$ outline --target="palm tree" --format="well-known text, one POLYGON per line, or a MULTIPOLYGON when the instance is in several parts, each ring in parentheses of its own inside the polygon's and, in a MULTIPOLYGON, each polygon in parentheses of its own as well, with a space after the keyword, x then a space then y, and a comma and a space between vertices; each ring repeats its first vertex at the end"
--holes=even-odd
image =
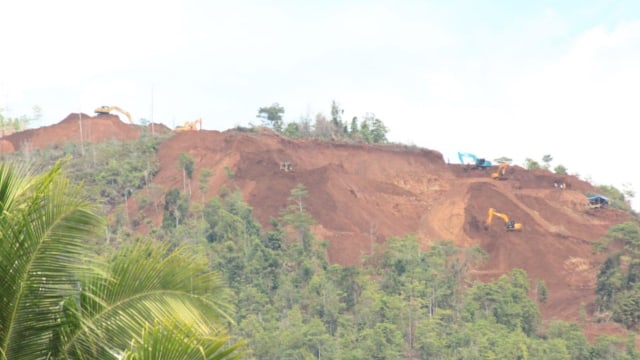
POLYGON ((146 341, 158 341, 157 337, 171 338, 177 342, 176 348, 183 349, 190 344, 198 344, 190 350, 209 347, 213 343, 219 352, 213 352, 213 357, 201 355, 201 359, 235 358, 242 355, 238 350, 242 343, 228 345, 225 326, 220 325, 233 322, 229 316, 228 291, 222 286, 223 280, 218 273, 208 270, 208 262, 202 251, 186 246, 178 246, 175 250, 165 243, 149 241, 142 241, 120 248, 108 262, 106 274, 94 273, 82 280, 83 288, 78 304, 75 299, 68 299, 65 306, 70 324, 59 335, 60 353, 54 355, 71 358, 104 359, 119 358, 130 352, 138 354, 141 348, 151 347, 146 341), (200 343, 185 339, 200 338, 200 343), (221 338, 225 347, 218 349, 221 338), (165 329, 168 323, 172 329, 165 329))
POLYGON ((186 246, 171 250, 167 245, 146 241, 123 247, 103 266, 89 245, 90 240, 100 236, 104 223, 93 204, 84 197, 80 187, 63 177, 60 163, 40 176, 23 166, 6 164, 0 165, 0 359, 87 359, 148 358, 141 349, 154 347, 159 338, 166 339, 166 345, 185 351, 177 357, 186 358, 190 351, 196 351, 201 359, 219 359, 240 358, 242 342, 231 344, 223 322, 230 321, 220 275, 207 270, 207 263, 194 251, 186 246))

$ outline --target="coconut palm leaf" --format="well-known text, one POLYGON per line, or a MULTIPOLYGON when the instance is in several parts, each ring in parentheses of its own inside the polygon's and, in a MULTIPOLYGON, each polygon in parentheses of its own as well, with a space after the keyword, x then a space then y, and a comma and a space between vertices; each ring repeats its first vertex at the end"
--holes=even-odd
POLYGON ((151 324, 164 323, 168 321, 179 321, 197 327, 222 331, 231 320, 227 314, 231 309, 228 303, 228 293, 219 274, 209 270, 206 257, 184 245, 172 250, 168 244, 150 241, 141 241, 136 244, 121 248, 109 262, 108 277, 94 275, 85 282, 81 304, 77 307, 78 311, 71 317, 78 326, 69 328, 62 334, 64 346, 62 355, 76 358, 109 359, 115 358, 130 345, 132 340, 140 338, 142 331, 151 324))
POLYGON ((6 164, 0 165, 0 354, 7 359, 39 359, 49 356, 51 336, 56 329, 65 326, 60 304, 67 298, 77 292, 80 276, 92 270, 86 240, 98 235, 103 222, 96 214, 94 206, 82 196, 80 187, 72 185, 61 173, 61 163, 57 164, 49 171, 41 175, 35 175, 33 171, 23 166, 6 164))
POLYGON ((183 359, 224 360, 239 359, 245 355, 241 348, 244 344, 238 343, 229 346, 230 338, 224 334, 208 334, 199 327, 193 327, 188 324, 175 322, 169 322, 159 326, 147 327, 140 338, 132 342, 130 348, 125 351, 121 359, 125 360, 183 359))

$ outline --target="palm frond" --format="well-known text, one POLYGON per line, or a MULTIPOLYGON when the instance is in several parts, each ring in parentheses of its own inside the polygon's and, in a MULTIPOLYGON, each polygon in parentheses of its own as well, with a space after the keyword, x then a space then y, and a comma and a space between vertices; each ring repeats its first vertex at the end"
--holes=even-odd
POLYGON ((83 324, 76 329, 71 329, 65 333, 67 337, 64 354, 90 354, 94 357, 105 356, 117 349, 125 349, 133 338, 139 335, 141 330, 153 323, 164 322, 175 319, 201 327, 222 329, 224 325, 232 320, 227 314, 230 309, 227 300, 227 294, 220 275, 208 269, 206 258, 186 247, 179 247, 173 250, 166 244, 148 241, 142 241, 134 245, 121 248, 110 262, 109 273, 112 280, 99 276, 88 279, 83 288, 82 304, 77 316, 83 324))
POLYGON ((61 174, 61 164, 56 165, 45 174, 35 175, 23 167, 5 164, 0 166, 0 350, 7 358, 26 359, 35 359, 47 356, 52 333, 61 326, 63 321, 60 304, 67 298, 78 291, 80 275, 90 270, 86 240, 98 235, 102 221, 95 213, 93 205, 82 197, 79 187, 72 186, 61 174))
POLYGON ((122 360, 140 360, 173 359, 183 358, 188 359, 221 360, 241 359, 244 355, 243 347, 244 343, 231 344, 231 338, 224 333, 213 333, 204 331, 204 329, 191 326, 187 323, 171 321, 154 326, 147 326, 139 339, 132 341, 130 348, 123 353, 122 360))

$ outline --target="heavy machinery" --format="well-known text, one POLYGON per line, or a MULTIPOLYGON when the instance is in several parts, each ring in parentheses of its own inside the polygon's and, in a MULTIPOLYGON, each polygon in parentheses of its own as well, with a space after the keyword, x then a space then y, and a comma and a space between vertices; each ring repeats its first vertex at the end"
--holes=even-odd
POLYGON ((181 126, 175 127, 175 131, 179 132, 186 131, 197 131, 201 130, 202 126, 202 119, 200 118, 196 120, 191 122, 187 121, 181 126))
POLYGON ((496 216, 504 220, 506 229, 508 231, 521 231, 522 229, 522 224, 509 219, 509 217, 505 214, 497 212, 494 208, 489 208, 488 213, 488 217, 486 223, 487 228, 492 222, 493 217, 496 216))
POLYGON ((472 159, 473 163, 473 165, 472 163, 473 168, 485 169, 492 166, 491 162, 486 160, 483 158, 479 158, 475 155, 471 153, 464 153, 458 152, 458 157, 460 161, 461 164, 465 164, 464 158, 468 158, 472 159))
POLYGON ((293 171, 293 165, 289 162, 281 162, 280 165, 280 170, 287 172, 289 172, 293 171))
POLYGON ((605 196, 599 195, 593 195, 595 196, 588 197, 589 204, 589 208, 607 208, 609 204, 609 200, 605 196))
POLYGON ((506 173, 508 168, 508 164, 504 163, 502 164, 500 164, 496 172, 495 172, 491 174, 491 178, 497 180, 506 180, 506 173))
POLYGON ((133 125, 133 122, 130 113, 116 106, 102 106, 95 109, 95 113, 99 115, 106 115, 110 114, 111 111, 117 111, 123 114, 127 117, 129 123, 133 125))

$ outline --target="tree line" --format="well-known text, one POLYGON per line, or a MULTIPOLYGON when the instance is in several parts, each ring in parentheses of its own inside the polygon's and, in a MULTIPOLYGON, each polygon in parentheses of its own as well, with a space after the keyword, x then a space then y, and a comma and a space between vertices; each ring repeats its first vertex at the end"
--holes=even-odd
POLYGON ((309 116, 304 117, 297 121, 285 123, 283 119, 285 108, 278 103, 274 103, 268 106, 260 107, 258 110, 257 118, 262 119, 263 123, 282 135, 293 138, 317 138, 334 141, 343 140, 348 140, 367 143, 379 144, 388 143, 387 135, 389 131, 383 121, 378 118, 372 113, 367 113, 360 119, 354 117, 349 121, 342 118, 344 111, 336 101, 332 101, 329 119, 323 114, 317 114, 313 123, 309 116))

